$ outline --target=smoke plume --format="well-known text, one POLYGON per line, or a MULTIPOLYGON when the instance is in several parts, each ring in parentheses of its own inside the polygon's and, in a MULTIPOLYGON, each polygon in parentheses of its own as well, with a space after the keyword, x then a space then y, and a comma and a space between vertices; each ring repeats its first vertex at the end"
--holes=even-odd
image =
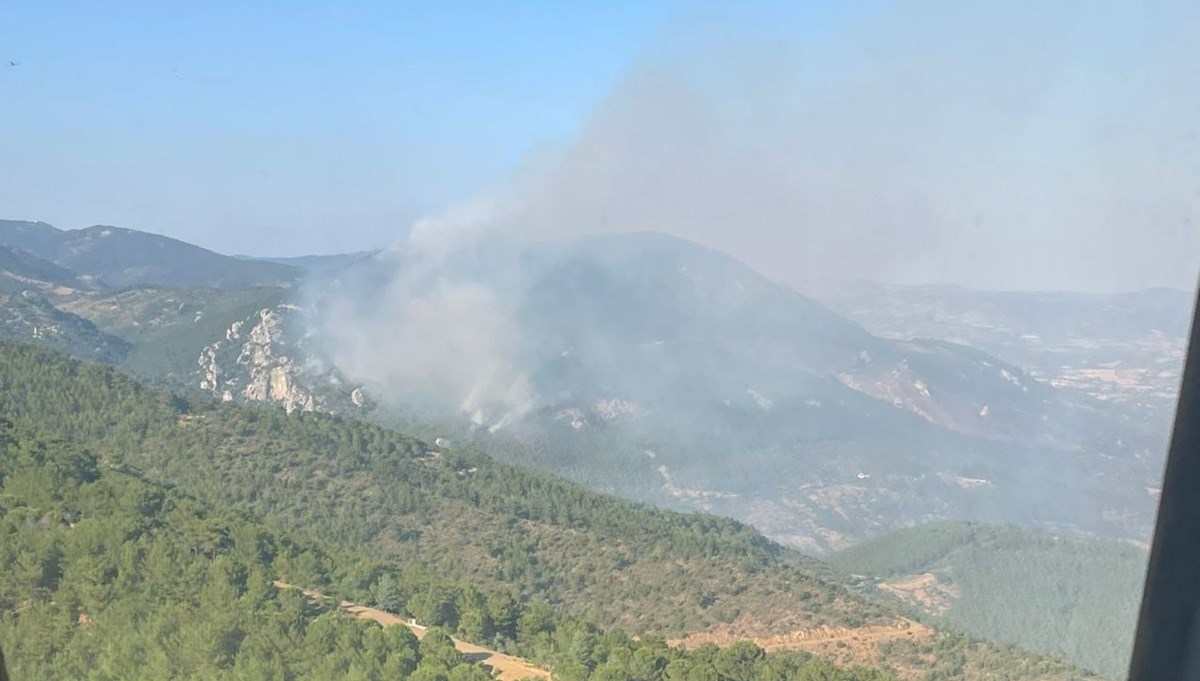
POLYGON ((736 11, 759 13, 750 29, 726 8, 693 5, 569 142, 542 148, 517 176, 486 194, 414 224, 384 259, 396 264, 365 291, 346 284, 328 295, 326 323, 336 362, 348 374, 388 391, 421 387, 454 393, 463 409, 481 416, 487 405, 515 414, 534 404, 528 377, 520 371, 523 340, 514 313, 519 287, 499 289, 496 282, 518 282, 521 273, 490 271, 486 277, 449 264, 492 243, 512 244, 598 233, 651 230, 682 236, 737 256, 770 277, 793 285, 824 278, 859 278, 910 283, 951 282, 980 288, 1110 290, 1193 285, 1200 251, 1200 50, 1200 12, 1190 2, 1128 3, 1115 0, 926 2, 867 3, 839 11, 815 3, 799 16, 776 16, 751 2, 736 11))

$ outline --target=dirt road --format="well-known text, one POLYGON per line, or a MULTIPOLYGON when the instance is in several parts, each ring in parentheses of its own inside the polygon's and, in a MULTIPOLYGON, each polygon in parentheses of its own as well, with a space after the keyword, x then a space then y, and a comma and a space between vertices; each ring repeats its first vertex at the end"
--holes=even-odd
MULTIPOLYGON (((547 670, 536 666, 526 660, 453 638, 456 649, 468 659, 488 667, 498 672, 496 677, 502 681, 521 681, 525 679, 550 679, 552 674, 547 670)), ((418 639, 424 638, 427 628, 390 613, 377 609, 342 601, 339 605, 341 610, 358 618, 369 619, 385 627, 399 625, 407 626, 418 639)), ((310 589, 301 589, 303 594, 312 600, 329 600, 327 596, 310 589)), ((295 585, 276 580, 273 585, 281 589, 298 589, 295 585)))

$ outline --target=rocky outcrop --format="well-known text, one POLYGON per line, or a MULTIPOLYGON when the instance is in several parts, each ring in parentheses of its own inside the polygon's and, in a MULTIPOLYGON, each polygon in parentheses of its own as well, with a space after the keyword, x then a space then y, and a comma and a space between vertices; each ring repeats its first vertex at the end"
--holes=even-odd
POLYGON ((226 331, 225 338, 205 347, 198 358, 200 370, 200 388, 224 400, 277 403, 289 411, 337 411, 338 407, 363 408, 369 404, 369 399, 361 387, 346 391, 340 390, 334 377, 313 372, 308 368, 307 355, 293 330, 302 312, 296 305, 282 304, 272 308, 263 308, 247 319, 233 322, 226 331))

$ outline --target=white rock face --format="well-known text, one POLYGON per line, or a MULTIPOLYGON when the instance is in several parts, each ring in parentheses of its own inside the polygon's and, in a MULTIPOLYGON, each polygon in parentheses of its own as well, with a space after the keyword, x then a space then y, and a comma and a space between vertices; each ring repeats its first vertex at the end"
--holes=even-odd
POLYGON ((271 402, 283 406, 286 411, 319 411, 330 412, 343 409, 367 409, 371 407, 370 395, 361 387, 345 386, 341 376, 330 370, 319 368, 304 348, 306 337, 297 333, 304 310, 292 304, 281 304, 274 307, 262 309, 244 320, 235 321, 225 330, 224 338, 205 347, 198 358, 200 388, 225 401, 271 402))
POLYGON ((203 349, 198 359, 198 363, 201 368, 201 372, 200 389, 210 391, 215 395, 220 393, 220 370, 216 358, 217 344, 212 344, 203 349))
POLYGON ((225 333, 225 340, 216 342, 204 348, 198 360, 201 371, 200 388, 226 400, 237 398, 253 401, 280 403, 288 413, 295 411, 314 411, 322 408, 322 404, 300 379, 300 367, 287 355, 288 347, 284 338, 284 317, 296 310, 293 306, 280 306, 275 308, 264 308, 248 320, 234 322, 225 333), (235 349, 238 353, 232 365, 226 359, 235 349))

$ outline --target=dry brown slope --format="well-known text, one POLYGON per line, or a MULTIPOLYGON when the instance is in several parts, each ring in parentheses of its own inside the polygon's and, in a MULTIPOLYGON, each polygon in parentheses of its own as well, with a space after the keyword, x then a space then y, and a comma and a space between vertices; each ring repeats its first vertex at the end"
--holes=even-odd
MULTIPOLYGON (((840 665, 880 666, 881 644, 902 641, 913 643, 922 643, 932 641, 937 632, 930 627, 906 618, 899 618, 887 624, 872 624, 859 627, 834 627, 828 626, 800 629, 784 634, 768 636, 751 636, 739 632, 736 622, 725 630, 694 633, 684 638, 671 641, 671 645, 682 645, 688 648, 695 648, 707 644, 725 646, 748 639, 768 652, 801 650, 830 660, 840 665)), ((895 669, 904 676, 916 676, 904 673, 913 670, 895 669)))

